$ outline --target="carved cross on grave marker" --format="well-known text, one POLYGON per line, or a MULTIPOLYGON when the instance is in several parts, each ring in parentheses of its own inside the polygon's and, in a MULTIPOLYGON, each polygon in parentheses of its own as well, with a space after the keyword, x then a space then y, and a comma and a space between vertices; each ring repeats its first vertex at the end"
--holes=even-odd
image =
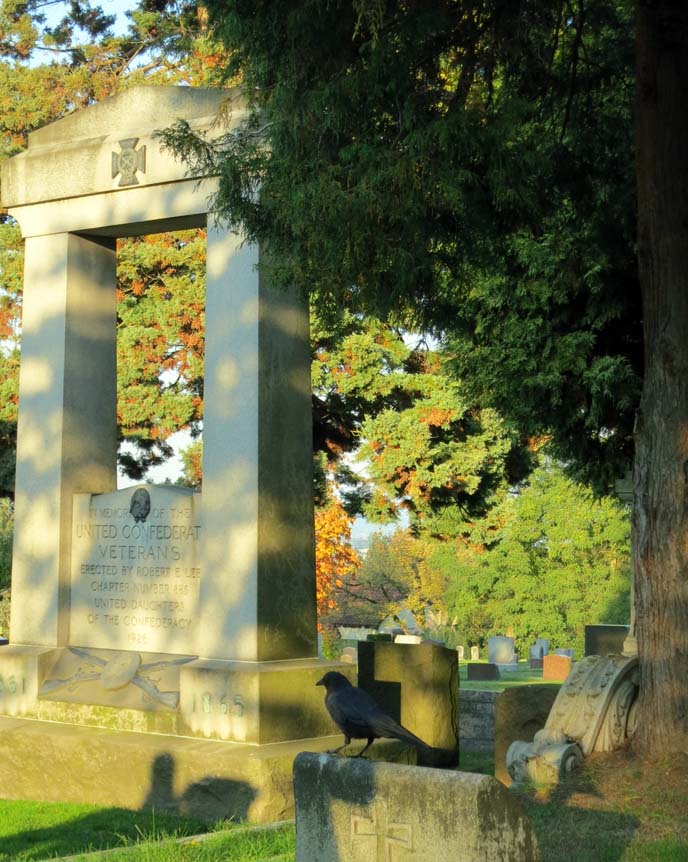
POLYGON ((385 860, 383 862, 399 862, 403 859, 409 858, 412 853, 412 827, 408 824, 390 822, 383 804, 376 805, 371 818, 358 815, 351 815, 351 837, 352 845, 356 842, 365 842, 366 855, 365 859, 385 860), (371 841, 375 841, 375 856, 370 856, 371 841), (400 854, 401 847, 409 851, 409 856, 400 854))
POLYGON ((144 174, 146 170, 146 148, 144 144, 139 150, 135 149, 138 138, 129 138, 119 142, 121 153, 112 152, 112 178, 115 179, 120 173, 119 187, 124 187, 140 183, 136 176, 137 170, 144 174))

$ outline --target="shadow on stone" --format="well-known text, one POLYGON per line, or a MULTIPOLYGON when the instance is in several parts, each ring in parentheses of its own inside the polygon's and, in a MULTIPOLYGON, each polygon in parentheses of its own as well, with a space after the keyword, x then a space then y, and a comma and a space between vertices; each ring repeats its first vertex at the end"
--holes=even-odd
POLYGON ((255 790, 246 782, 228 779, 210 775, 189 784, 181 795, 175 795, 175 759, 170 753, 162 753, 155 758, 152 767, 150 788, 143 805, 143 810, 155 810, 212 822, 222 819, 229 819, 239 822, 247 819, 250 807, 257 795, 255 790))

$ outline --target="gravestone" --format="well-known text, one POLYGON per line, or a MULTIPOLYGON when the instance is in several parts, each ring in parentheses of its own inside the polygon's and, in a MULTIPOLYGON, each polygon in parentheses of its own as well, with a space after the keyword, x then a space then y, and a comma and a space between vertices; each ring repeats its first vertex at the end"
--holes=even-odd
POLYGON ((488 641, 488 661, 497 665, 503 670, 518 670, 518 661, 514 646, 514 638, 503 636, 491 636, 488 641))
POLYGON ((542 648, 542 657, 549 654, 550 640, 546 638, 538 638, 535 642, 535 646, 538 646, 542 648))
POLYGON ((467 679, 470 681, 491 681, 500 679, 500 671, 498 666, 493 663, 468 663, 466 667, 467 669, 467 679))
POLYGON ((544 653, 543 648, 541 645, 536 644, 529 647, 529 669, 542 669, 544 653))
POLYGON ((629 634, 629 625, 586 625, 585 630, 585 656, 598 655, 604 656, 612 654, 624 654, 624 643, 629 634))
POLYGON ((556 648, 553 655, 566 656, 573 660, 575 656, 575 652, 573 648, 556 648))
POLYGON ((480 652, 478 646, 470 646, 470 660, 473 662, 479 661, 480 657, 480 652))
POLYGON ((341 660, 349 663, 353 664, 357 663, 357 648, 349 646, 344 648, 341 655, 341 660))
MULTIPOLYGON (((531 742, 516 739, 509 747, 506 758, 509 775, 516 782, 526 781, 549 784, 558 782, 565 777, 591 752, 608 752, 625 747, 635 731, 636 719, 635 705, 639 690, 639 670, 637 657, 614 655, 605 656, 588 656, 576 663, 559 691, 544 727, 536 732, 531 742)), ((569 662, 569 658, 553 656, 554 662, 569 662)))
POLYGON ((566 680, 571 670, 572 664, 572 659, 568 656, 564 656, 553 654, 544 657, 543 662, 543 680, 554 682, 562 682, 566 680))
MULTIPOLYGON (((187 167, 162 148, 154 132, 184 118, 197 131, 213 135, 238 128, 246 115, 237 91, 180 87, 135 87, 31 133, 27 150, 2 163, 2 204, 19 223, 25 243, 22 355, 20 377, 10 643, 0 655, 0 793, 43 798, 68 786, 88 799, 95 727, 101 772, 115 775, 123 744, 118 734, 102 734, 103 729, 131 730, 125 745, 142 783, 155 782, 161 750, 184 770, 189 761, 217 776, 226 814, 255 818, 289 812, 291 740, 329 735, 332 727, 315 684, 327 667, 348 667, 317 660, 308 309, 298 294, 273 290, 260 269, 260 249, 208 217, 209 198, 217 188, 216 178, 190 176, 187 167), (148 485, 116 491, 116 239, 195 227, 207 228, 206 273, 203 491, 148 485), (55 764, 48 789, 41 770, 17 776, 15 751, 33 750, 37 759, 50 757, 61 739, 67 754, 55 764), (271 768, 259 767, 262 743, 285 744, 282 754, 271 748, 271 768), (251 756, 233 757, 230 744, 253 747, 251 756), (246 786, 254 788, 247 808, 246 786)), ((147 798, 144 791, 131 797, 137 808, 147 798)), ((111 799, 127 798, 112 785, 111 799)))
POLYGON ((372 642, 358 643, 358 685, 369 693, 389 715, 433 748, 432 752, 419 751, 418 762, 424 765, 439 766, 457 765, 458 757, 459 734, 458 721, 458 663, 456 651, 433 643, 411 644, 372 642))
POLYGON ((417 635, 402 634, 394 636, 394 643, 405 644, 415 644, 417 645, 422 643, 423 639, 421 636, 417 635))
POLYGON ((461 661, 465 660, 464 659, 465 653, 465 649, 463 645, 459 645, 456 647, 458 658, 461 661))
POLYGON ((490 776, 385 763, 374 763, 360 759, 301 753, 294 761, 294 781, 296 804, 296 862, 401 862, 406 859, 426 862, 534 862, 540 858, 534 831, 515 798, 500 783, 490 776))

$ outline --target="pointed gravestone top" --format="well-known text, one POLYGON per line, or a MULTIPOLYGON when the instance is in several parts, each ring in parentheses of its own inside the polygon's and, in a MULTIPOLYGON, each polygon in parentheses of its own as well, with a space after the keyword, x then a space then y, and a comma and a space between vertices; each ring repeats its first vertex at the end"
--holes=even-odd
MULTIPOLYGON (((187 120, 193 129, 213 136, 241 123, 246 114, 239 90, 182 87, 178 86, 137 86, 70 114, 30 134, 27 149, 2 163, 2 207, 11 208, 119 191, 142 186, 152 186, 183 181, 189 177, 188 166, 161 147, 155 133, 170 126, 180 119, 187 120)), ((89 229, 87 224, 70 225, 67 230, 89 229)), ((27 236, 27 231, 20 214, 13 212, 27 236)), ((130 213, 123 220, 134 221, 130 213)), ((38 232, 51 232, 41 227, 38 232)))
POLYGON ((29 134, 29 149, 112 134, 116 130, 135 130, 139 127, 164 129, 180 118, 190 121, 214 117, 230 102, 237 108, 238 91, 219 88, 196 88, 180 86, 136 86, 79 110, 29 134))

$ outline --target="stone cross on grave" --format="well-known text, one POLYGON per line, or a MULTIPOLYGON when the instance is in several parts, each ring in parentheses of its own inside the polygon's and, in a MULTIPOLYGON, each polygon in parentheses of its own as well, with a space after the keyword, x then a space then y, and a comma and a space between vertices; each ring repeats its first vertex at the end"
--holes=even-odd
POLYGON ((363 853, 360 858, 367 861, 373 859, 383 862, 399 862, 413 856, 412 828, 410 824, 390 822, 385 804, 376 804, 371 817, 356 815, 351 815, 351 836, 352 850, 355 844, 359 845, 363 853), (375 847, 374 855, 370 854, 374 843, 375 847), (402 855, 403 848, 408 852, 402 855))

